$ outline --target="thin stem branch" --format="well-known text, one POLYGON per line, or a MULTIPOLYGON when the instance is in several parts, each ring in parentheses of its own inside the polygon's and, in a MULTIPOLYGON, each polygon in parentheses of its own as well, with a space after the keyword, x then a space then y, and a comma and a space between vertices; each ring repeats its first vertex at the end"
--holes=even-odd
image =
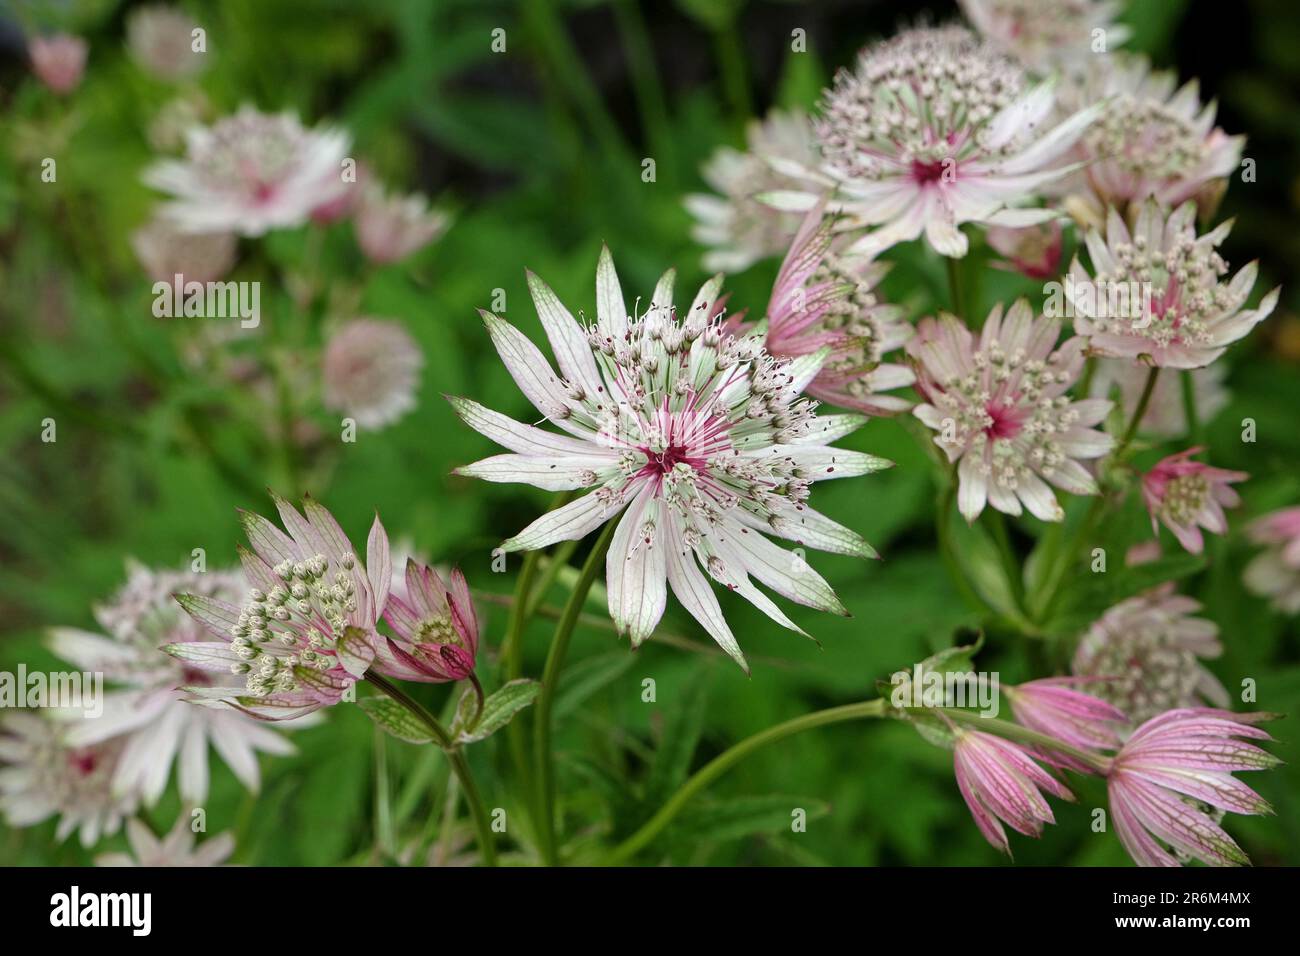
POLYGON ((650 843, 696 795, 749 755, 766 746, 803 731, 826 725, 850 720, 883 717, 886 703, 882 698, 818 711, 800 716, 765 729, 735 744, 692 775, 660 808, 647 822, 610 852, 604 862, 611 864, 624 862, 650 843))
POLYGON ((539 818, 537 826, 544 861, 549 865, 558 865, 555 811, 554 763, 551 734, 551 714, 562 668, 572 634, 592 584, 604 561, 617 521, 611 520, 606 523, 585 563, 555 631, 544 668, 539 695, 534 710, 534 736, 539 818))
POLYGON ((485 866, 497 866, 497 859, 489 816, 472 772, 462 750, 454 745, 448 732, 433 714, 386 678, 371 671, 366 676, 366 680, 397 703, 422 722, 433 736, 435 744, 446 752, 449 762, 470 808, 475 825, 480 852, 485 866))

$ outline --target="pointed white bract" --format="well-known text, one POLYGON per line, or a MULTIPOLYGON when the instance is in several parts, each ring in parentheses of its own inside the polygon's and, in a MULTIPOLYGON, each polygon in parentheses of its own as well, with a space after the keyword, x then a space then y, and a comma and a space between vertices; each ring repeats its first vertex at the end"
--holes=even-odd
MULTIPOLYGON (((1062 158, 1101 109, 1092 105, 1053 125, 1054 92, 1051 83, 1026 86, 1022 69, 961 26, 912 29, 863 50, 855 70, 842 70, 825 96, 816 129, 823 160, 816 174, 822 191, 832 194, 832 210, 847 214, 845 225, 870 229, 851 249, 869 255, 924 235, 930 246, 947 257, 965 256, 969 244, 959 227, 964 223, 1022 226, 1054 218, 1052 210, 1021 207, 1041 196, 1042 187, 1071 171, 1062 158)), ((779 208, 806 211, 819 201, 815 191, 770 193, 766 200, 779 208)))
POLYGON ((1113 403, 1099 399, 1072 400, 1066 393, 1081 373, 1084 360, 1082 339, 1074 336, 1057 348, 1060 321, 1035 315, 1023 298, 1014 303, 1004 318, 1000 304, 991 313, 977 337, 953 315, 923 319, 907 349, 918 364, 918 389, 926 400, 913 413, 937 434, 934 440, 952 462, 958 463, 958 508, 968 521, 974 521, 987 504, 1007 514, 1020 515, 1022 506, 1043 521, 1060 521, 1064 514, 1049 484, 1075 494, 1098 494, 1097 482, 1079 461, 1098 458, 1110 450, 1114 439, 1094 427, 1104 419, 1113 403))
POLYGON ((760 334, 733 335, 725 332, 719 275, 704 285, 686 312, 679 315, 672 304, 674 273, 663 275, 643 313, 628 313, 609 251, 604 249, 597 270, 597 322, 582 325, 537 276, 529 275, 530 290, 559 366, 559 372, 523 334, 491 313, 483 313, 490 335, 513 378, 541 415, 565 434, 521 424, 463 398, 451 400, 466 423, 510 451, 458 469, 465 475, 583 493, 575 500, 541 517, 502 546, 508 551, 543 548, 557 541, 579 539, 609 520, 619 520, 607 556, 607 586, 611 617, 636 646, 651 634, 664 612, 668 588, 728 654, 745 667, 743 656, 723 616, 709 579, 743 596, 783 626, 799 630, 755 584, 755 580, 799 604, 845 614, 829 585, 796 554, 777 547, 766 534, 818 549, 859 556, 875 554, 859 535, 812 510, 806 502, 813 481, 866 474, 891 464, 874 456, 830 447, 829 442, 859 425, 860 416, 816 417, 816 403, 800 397, 825 362, 827 350, 788 361, 766 353, 760 334))
POLYGON ((182 813, 177 819, 171 830, 161 840, 139 819, 128 820, 126 828, 131 853, 115 853, 101 854, 95 858, 95 866, 102 867, 200 867, 221 866, 234 851, 235 843, 231 832, 224 832, 209 838, 196 848, 195 832, 191 827, 190 815, 182 813))

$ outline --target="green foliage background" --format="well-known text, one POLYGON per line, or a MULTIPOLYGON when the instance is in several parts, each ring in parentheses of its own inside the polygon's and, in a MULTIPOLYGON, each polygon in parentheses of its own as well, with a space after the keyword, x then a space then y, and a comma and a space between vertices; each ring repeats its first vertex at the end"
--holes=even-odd
MULTIPOLYGON (((701 188, 698 165, 719 144, 741 145, 744 119, 774 103, 812 106, 818 89, 861 43, 916 15, 909 4, 416 0, 240 0, 184 5, 207 27, 211 66, 198 82, 219 115, 247 102, 346 125, 361 156, 395 187, 424 190, 458 210, 446 238, 394 268, 363 268, 346 224, 329 228, 321 255, 324 274, 344 276, 363 313, 401 319, 427 356, 418 409, 393 427, 340 447, 296 489, 240 391, 187 377, 175 354, 176 329, 150 315, 150 289, 126 241, 157 200, 138 180, 152 155, 145 128, 173 91, 141 73, 122 49, 125 3, 96 2, 10 5, 28 25, 71 28, 92 42, 86 81, 72 99, 57 101, 25 73, 19 46, 0 71, 0 338, 0 669, 54 665, 39 640, 51 624, 94 628, 91 607, 121 585, 124 557, 177 568, 202 546, 212 567, 235 562, 236 506, 268 512, 263 486, 317 495, 359 537, 373 512, 437 561, 460 564, 476 589, 508 595, 519 562, 493 575, 489 551, 547 507, 545 493, 455 478, 451 468, 491 453, 490 442, 460 425, 440 393, 465 394, 523 419, 529 410, 492 351, 475 311, 504 289, 508 319, 541 338, 523 281, 525 265, 543 276, 571 308, 593 309, 595 257, 608 241, 629 298, 648 295, 660 270, 675 264, 684 290, 704 280, 680 195, 701 188), (57 157, 58 184, 39 183, 39 157, 57 157), (789 54, 790 29, 809 29, 809 53, 789 54), (39 441, 42 418, 57 418, 58 443, 39 441), (493 29, 506 29, 507 52, 490 52, 493 29), (656 182, 642 182, 642 158, 656 159, 656 182)), ((875 420, 846 443, 898 462, 890 472, 817 488, 815 506, 862 533, 885 557, 879 563, 812 555, 855 616, 846 620, 794 611, 821 646, 780 631, 742 600, 723 605, 755 668, 747 678, 671 602, 663 633, 632 655, 607 626, 580 627, 559 707, 560 784, 569 834, 581 845, 609 826, 627 834, 688 771, 742 737, 793 715, 874 695, 876 681, 952 643, 956 629, 981 624, 951 583, 934 548, 935 477, 923 443, 907 420, 875 420), (641 702, 644 679, 657 681, 657 701, 641 702)), ((1224 127, 1249 134, 1259 182, 1231 184, 1223 213, 1241 215, 1225 254, 1234 265, 1263 256, 1262 288, 1286 283, 1280 312, 1230 354, 1232 403, 1206 428, 1214 464, 1252 472, 1234 523, 1300 499, 1300 327, 1293 313, 1297 259, 1295 50, 1300 28, 1283 3, 1240 4, 1228 29, 1246 48, 1214 60, 1184 24, 1206 24, 1208 4, 1139 0, 1125 15, 1141 48, 1222 98, 1224 127), (1240 442, 1244 417, 1258 422, 1258 443, 1240 442)), ((949 756, 897 724, 871 721, 824 728, 758 753, 711 789, 643 859, 699 864, 998 864, 956 793, 949 756), (790 808, 809 810, 808 833, 790 833, 790 808)), ((434 751, 381 740, 356 706, 335 707, 322 726, 296 733, 297 756, 263 760, 263 792, 252 799, 215 759, 207 829, 237 831, 241 864, 381 862, 388 827, 401 842, 436 831, 445 765, 434 751)), ((1221 627, 1227 653, 1210 667, 1232 688, 1253 677, 1260 709, 1300 713, 1297 629, 1240 588, 1239 575, 1252 550, 1239 534, 1210 543, 1208 564, 1182 582, 1221 627)), ((1290 720, 1275 726, 1285 767, 1250 780, 1277 807, 1277 818, 1233 818, 1228 827, 1257 864, 1300 863, 1300 758, 1290 720)), ((1013 840, 1021 864, 1124 865, 1115 837, 1090 831, 1090 811, 1105 799, 1088 781, 1040 841, 1013 840)), ((897 249, 885 292, 916 315, 945 302, 943 263, 918 248, 897 249)), ((322 311, 298 312, 286 288, 263 282, 263 332, 283 355, 319 339, 322 311)), ((56 846, 52 822, 23 832, 0 826, 0 863, 83 864, 91 858, 74 840, 56 846)), ((992 630, 980 665, 1010 680, 1039 675, 1059 658, 1056 649, 992 630)), ((307 229, 244 244, 234 279, 256 279, 303 262, 307 229)), ((495 737, 470 753, 490 805, 525 816, 505 774, 504 739, 495 737)), ((1041 289, 971 261, 964 267, 981 315, 995 301, 1041 289)), ((777 264, 764 263, 728 280, 733 304, 761 314, 777 264)), ((1137 505, 1102 530, 1111 555, 1150 534, 1137 505)), ((528 673, 539 674, 551 623, 539 618, 528 631, 528 673)), ((504 608, 484 604, 486 649, 493 655, 504 630, 504 608)), ((165 831, 179 808, 173 789, 147 818, 165 831)), ((421 700, 441 709, 447 689, 420 687, 421 700)), ((1043 529, 1028 521, 1014 534, 1024 548, 1043 529)))

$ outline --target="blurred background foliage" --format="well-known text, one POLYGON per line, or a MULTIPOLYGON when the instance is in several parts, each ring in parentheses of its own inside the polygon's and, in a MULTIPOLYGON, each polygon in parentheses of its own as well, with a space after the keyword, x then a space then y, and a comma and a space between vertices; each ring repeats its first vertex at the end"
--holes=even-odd
MULTIPOLYGON (((179 568, 201 546, 213 567, 235 562, 236 506, 268 512, 264 488, 319 496, 356 536, 377 508, 390 531, 438 562, 459 563, 478 590, 508 595, 519 561, 494 575, 490 550, 547 506, 544 492, 454 478, 451 468, 489 453, 490 442, 462 426, 440 394, 466 394, 520 418, 528 414, 474 313, 503 289, 506 316, 533 337, 541 335, 523 282, 525 265, 543 276, 571 308, 594 308, 594 266, 602 240, 611 246, 629 299, 648 295, 660 270, 676 265, 684 291, 705 279, 680 196, 702 188, 698 166, 720 144, 742 145, 745 122, 776 104, 812 107, 819 89, 862 43, 917 19, 955 16, 949 3, 602 0, 284 0, 181 4, 207 28, 210 67, 195 83, 218 116, 246 103, 346 125, 360 157, 396 188, 420 190, 457 210, 449 235, 398 266, 364 269, 343 225, 326 231, 319 274, 342 276, 340 300, 301 311, 285 284, 262 283, 263 328, 230 348, 295 350, 316 340, 330 307, 402 320, 426 353, 419 408, 390 429, 335 446, 332 416, 313 421, 330 450, 323 465, 293 481, 242 387, 195 376, 177 358, 185 321, 153 318, 149 286, 127 243, 156 200, 138 179, 154 152, 146 131, 174 90, 140 72, 123 51, 123 23, 131 2, 0 3, 0 627, 0 669, 54 665, 39 640, 51 624, 95 628, 90 608, 122 584, 124 557, 179 568), (84 85, 68 100, 55 100, 26 72, 22 32, 57 28, 87 37, 91 50, 84 85), (39 182, 42 156, 58 159, 57 184, 39 182), (790 53, 793 29, 807 30, 808 52, 790 53), (58 442, 40 442, 45 417, 57 419, 58 442), (491 51, 494 29, 505 29, 506 52, 491 51), (643 182, 643 159, 655 159, 655 181, 643 182)), ((875 420, 847 442, 899 463, 884 474, 818 487, 816 507, 866 535, 885 560, 814 557, 855 617, 793 613, 822 646, 778 630, 743 600, 723 600, 755 668, 751 679, 723 659, 672 602, 659 636, 632 655, 608 626, 599 591, 575 640, 559 706, 560 785, 570 834, 587 841, 607 825, 628 833, 689 770, 747 734, 805 711, 875 695, 875 682, 952 642, 957 629, 979 624, 945 573, 934 545, 935 478, 923 443, 906 420, 875 420), (646 677, 657 682, 655 702, 641 701, 646 677)), ((1283 282, 1283 307, 1229 356, 1232 403, 1206 427, 1214 464, 1252 472, 1236 522, 1300 499, 1300 321, 1296 317, 1300 187, 1300 22, 1287 0, 1135 0, 1122 18, 1136 31, 1131 44, 1219 99, 1221 126, 1247 135, 1257 181, 1231 183, 1222 212, 1239 220, 1223 251, 1234 265, 1261 258, 1263 288, 1283 282), (1244 417, 1258 422, 1258 443, 1240 442, 1244 417)), ((995 864, 1000 858, 979 836, 956 792, 949 757, 901 725, 865 723, 827 727, 754 755, 697 801, 655 850, 677 863, 824 864, 995 864), (808 810, 807 833, 790 833, 792 807, 808 810)), ((207 829, 237 831, 241 864, 380 862, 402 841, 436 832, 445 765, 434 751, 378 740, 365 716, 346 704, 295 737, 298 756, 263 760, 263 793, 253 799, 215 762, 207 829)), ((1230 688, 1255 678, 1262 710, 1300 711, 1298 630, 1239 585, 1249 546, 1237 534, 1210 542, 1208 565, 1182 582, 1221 627, 1226 654, 1210 666, 1230 688)), ((1277 818, 1234 818, 1230 827, 1257 865, 1300 862, 1300 753, 1289 720, 1276 728, 1286 766, 1250 780, 1277 809, 1277 818)), ((1093 834, 1090 813, 1105 797, 1091 780, 1040 841, 1013 840, 1019 863, 1105 865, 1127 860, 1112 834, 1093 834)), ((916 315, 946 301, 942 263, 916 245, 898 250, 884 292, 916 315)), ((0 863, 74 864, 90 859, 74 840, 56 846, 50 823, 23 832, 0 827, 0 863)), ((302 268, 307 228, 242 245, 236 280, 302 268)), ((1011 682, 1053 665, 1052 648, 992 631, 980 664, 1011 682)), ((503 775, 505 742, 494 739, 471 753, 490 804, 525 818, 503 775)), ((1037 283, 968 265, 978 313, 1015 294, 1042 294, 1037 283)), ((777 265, 769 261, 728 279, 732 306, 761 314, 777 265)), ((1150 536, 1136 504, 1103 531, 1108 550, 1150 536)), ((551 623, 539 617, 528 632, 528 673, 539 673, 551 623)), ((483 604, 489 662, 501 640, 505 608, 483 604)), ((179 807, 173 790, 146 819, 166 831, 179 807)), ((442 707, 448 690, 421 686, 422 700, 442 707)), ((1039 525, 1013 531, 1025 551, 1039 525)), ((563 602, 563 579, 547 602, 563 602)))

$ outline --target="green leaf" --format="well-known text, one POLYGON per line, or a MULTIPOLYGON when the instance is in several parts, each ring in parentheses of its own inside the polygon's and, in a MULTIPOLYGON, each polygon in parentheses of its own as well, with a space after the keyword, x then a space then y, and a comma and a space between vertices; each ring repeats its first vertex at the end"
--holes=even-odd
POLYGON ((453 738, 458 743, 468 743, 481 741, 508 724, 518 712, 532 703, 540 691, 541 683, 528 679, 518 679, 509 682, 487 697, 484 703, 482 713, 471 727, 468 722, 473 717, 475 693, 472 688, 467 688, 458 706, 456 719, 453 725, 453 738))
POLYGON ((656 808, 686 779, 703 727, 705 712, 708 671, 698 670, 682 686, 679 699, 664 709, 667 717, 647 782, 644 805, 649 808, 656 808))
POLYGON ((795 811, 803 810, 805 822, 824 817, 830 813, 830 804, 816 797, 773 794, 769 795, 737 798, 697 807, 685 813, 673 827, 672 833, 675 838, 691 842, 739 839, 755 834, 777 834, 790 832, 795 819, 795 811))
POLYGON ((401 705, 390 698, 382 696, 374 696, 360 699, 357 704, 371 719, 379 727, 391 735, 406 742, 418 744, 428 743, 433 740, 432 735, 422 721, 401 705))
POLYGON ((617 650, 609 653, 597 655, 582 661, 567 669, 562 688, 557 694, 554 707, 554 714, 557 720, 574 711, 591 696, 629 670, 636 657, 627 650, 617 650))

